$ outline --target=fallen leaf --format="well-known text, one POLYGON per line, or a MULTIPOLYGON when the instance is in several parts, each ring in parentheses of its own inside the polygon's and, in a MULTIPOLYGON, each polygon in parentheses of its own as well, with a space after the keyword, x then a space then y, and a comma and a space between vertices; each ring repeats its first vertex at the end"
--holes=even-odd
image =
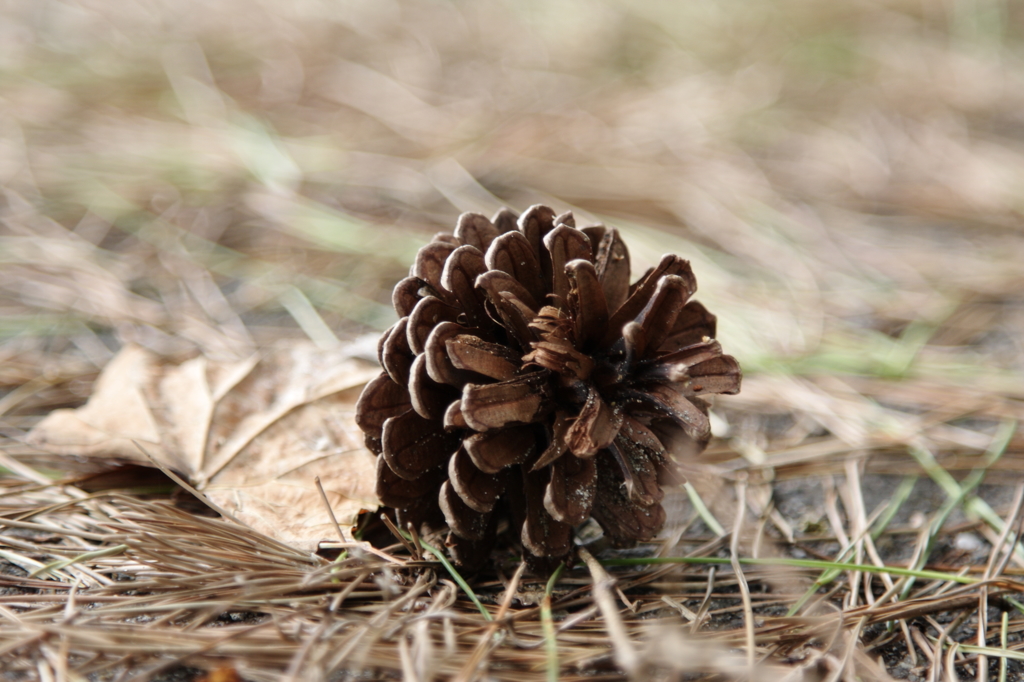
POLYGON ((352 525, 360 508, 376 508, 374 456, 363 446, 361 432, 354 422, 354 406, 363 385, 379 373, 379 368, 348 356, 342 351, 326 351, 302 342, 238 362, 216 362, 200 356, 178 364, 165 363, 150 351, 127 345, 104 368, 87 403, 76 410, 55 410, 28 434, 31 444, 54 454, 118 459, 153 466, 140 447, 162 465, 178 473, 215 504, 254 529, 302 550, 314 551, 321 540, 338 538, 314 481, 318 476, 340 525, 352 525))

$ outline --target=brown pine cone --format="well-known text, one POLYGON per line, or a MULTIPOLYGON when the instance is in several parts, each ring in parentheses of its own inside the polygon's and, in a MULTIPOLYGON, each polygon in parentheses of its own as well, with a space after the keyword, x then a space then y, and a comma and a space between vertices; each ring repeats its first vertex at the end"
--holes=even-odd
POLYGON ((424 533, 449 528, 447 545, 454 560, 465 566, 477 565, 489 554, 500 518, 507 518, 530 559, 560 560, 571 552, 573 527, 592 516, 616 545, 652 539, 664 523, 662 486, 674 480, 672 458, 701 452, 711 434, 703 394, 738 392, 742 375, 738 363, 714 342, 716 318, 694 300, 696 282, 688 261, 669 254, 631 286, 629 254, 617 231, 599 225, 576 230, 571 212, 556 218, 551 208, 537 205, 517 219, 505 209, 490 220, 479 214, 463 213, 453 235, 440 234, 419 251, 410 276, 394 287, 393 304, 401 320, 382 335, 378 353, 385 372, 365 387, 357 406, 357 421, 378 461, 377 492, 383 504, 395 509, 401 527, 411 522, 424 533))

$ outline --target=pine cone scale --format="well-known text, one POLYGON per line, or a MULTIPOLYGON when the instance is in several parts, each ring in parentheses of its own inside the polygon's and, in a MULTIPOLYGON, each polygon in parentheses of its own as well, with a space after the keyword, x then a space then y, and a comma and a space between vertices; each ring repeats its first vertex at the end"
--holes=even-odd
POLYGON ((537 471, 557 461, 569 448, 568 432, 574 422, 565 412, 556 412, 554 421, 550 428, 551 434, 548 440, 549 444, 541 454, 537 461, 532 464, 530 471, 537 471))
POLYGON ((356 423, 364 433, 364 437, 368 448, 376 454, 380 454, 382 449, 381 440, 385 421, 389 418, 397 416, 412 409, 408 390, 392 381, 388 373, 384 372, 367 384, 357 403, 356 410, 356 423))
POLYGON ((639 505, 630 500, 615 463, 611 461, 612 456, 606 452, 598 456, 598 480, 596 496, 600 503, 595 503, 591 512, 592 516, 602 527, 612 543, 621 546, 630 546, 639 541, 645 541, 653 539, 664 523, 665 515, 663 507, 659 504, 647 506, 639 505))
POLYGON ((450 455, 458 446, 461 440, 457 434, 445 432, 441 424, 434 420, 424 418, 411 410, 398 416, 387 419, 384 423, 382 431, 382 455, 393 472, 403 479, 412 480, 446 463, 450 455))
POLYGON ((566 267, 571 261, 582 260, 589 263, 592 256, 592 247, 589 237, 580 231, 565 225, 559 225, 542 238, 545 246, 550 254, 552 271, 552 294, 555 301, 563 301, 567 300, 571 287, 566 267))
POLYGON ((595 259, 595 267, 605 295, 607 309, 613 311, 618 310, 627 299, 629 295, 630 258, 625 244, 621 239, 617 230, 609 229, 602 236, 599 242, 595 259))
POLYGON ((499 381, 504 381, 512 378, 517 374, 522 363, 522 356, 506 346, 487 342, 475 336, 464 333, 446 341, 447 358, 455 368, 472 372, 499 381))
POLYGON ((697 441, 706 441, 710 435, 710 422, 704 409, 702 409, 686 396, 684 392, 679 390, 673 384, 659 384, 646 388, 644 393, 658 408, 662 409, 692 438, 697 441))
POLYGON ((561 557, 567 555, 571 548, 573 527, 552 517, 544 507, 544 499, 550 474, 550 468, 539 471, 527 473, 524 478, 526 517, 521 536, 523 544, 536 557, 561 557))
POLYGON ((478 431, 497 429, 516 423, 532 423, 542 416, 548 405, 547 371, 542 370, 494 384, 468 384, 464 387, 461 402, 462 415, 471 428, 478 431))
POLYGON ((614 442, 607 450, 612 456, 618 466, 624 483, 627 496, 634 503, 644 507, 649 507, 663 499, 663 492, 658 484, 657 472, 651 459, 645 451, 634 443, 623 438, 616 438, 614 442))
POLYGON ((535 298, 514 276, 502 270, 490 270, 478 276, 476 280, 476 286, 480 288, 486 293, 487 299, 495 309, 499 309, 511 296, 527 307, 532 315, 539 307, 535 298))
POLYGON ((418 277, 410 276, 400 281, 395 287, 392 294, 392 304, 401 319, 407 317, 411 312, 421 297, 419 293, 425 286, 423 281, 418 277))
POLYGON ((390 507, 399 508, 411 506, 437 489, 444 479, 442 470, 436 470, 412 479, 406 479, 395 474, 383 457, 378 457, 376 493, 382 504, 390 507))
POLYGON ((447 345, 448 341, 471 331, 456 322, 440 322, 434 327, 427 339, 423 355, 427 374, 433 381, 460 389, 472 379, 472 375, 455 367, 450 357, 447 345))
POLYGON ((465 439, 464 446, 467 453, 478 469, 484 473, 495 474, 510 466, 526 462, 536 451, 536 434, 533 426, 521 426, 475 434, 465 439))
POLYGON ((666 339, 670 336, 676 320, 690 294, 686 289, 686 285, 682 278, 674 275, 666 275, 660 279, 653 296, 638 318, 645 335, 645 345, 647 349, 660 349, 666 339))
POLYGON ((403 386, 407 385, 409 381, 409 374, 414 357, 413 353, 408 343, 407 331, 409 318, 403 316, 389 331, 385 332, 386 336, 383 341, 380 354, 380 363, 393 381, 403 386))
POLYGON ((474 247, 484 253, 490 245, 501 233, 497 227, 483 215, 476 213, 465 213, 460 216, 454 232, 454 237, 463 244, 474 247))
POLYGON ((416 413, 427 419, 439 419, 443 417, 445 406, 459 396, 459 391, 455 388, 446 384, 436 382, 430 377, 427 368, 427 354, 421 354, 416 357, 409 371, 409 390, 411 403, 416 413))
POLYGON ((444 321, 457 322, 460 312, 459 308, 448 304, 435 296, 426 296, 418 302, 409 316, 406 335, 408 346, 414 355, 422 353, 427 339, 434 326, 444 321))
POLYGON ((663 257, 658 265, 647 273, 633 288, 629 296, 615 312, 609 322, 602 344, 607 345, 612 344, 624 325, 635 320, 641 315, 656 292, 661 279, 670 275, 680 276, 690 283, 691 294, 696 291, 696 283, 689 268, 689 263, 674 255, 669 254, 663 257))
POLYGON ((569 428, 566 438, 570 451, 578 458, 592 458, 599 451, 609 446, 619 433, 625 413, 612 407, 602 399, 598 391, 592 388, 589 392, 587 399, 577 418, 569 428))
POLYGON ((569 309, 574 312, 576 345, 582 349, 591 350, 607 328, 609 315, 606 297, 594 265, 586 260, 574 260, 565 265, 565 271, 572 286, 573 293, 569 298, 569 309))
POLYGON ((625 438, 635 443, 646 451, 657 453, 659 455, 665 452, 665 446, 650 429, 632 416, 626 415, 623 420, 623 424, 620 430, 620 434, 625 438))
POLYGON ((498 470, 497 475, 486 473, 478 466, 463 446, 452 457, 449 462, 448 476, 455 490, 465 503, 477 512, 485 513, 492 511, 506 484, 500 475, 503 470, 498 470))
POLYGON ((445 480, 441 487, 439 498, 439 504, 449 528, 458 536, 466 539, 476 541, 483 540, 490 521, 491 512, 482 513, 475 510, 465 503, 453 486, 451 480, 445 480))
POLYGON ((412 274, 427 283, 437 292, 442 291, 441 282, 442 274, 444 270, 445 262, 456 249, 458 245, 443 241, 433 241, 422 248, 418 251, 412 274))
POLYGON ((452 297, 462 308, 469 326, 482 326, 488 321, 484 306, 486 295, 477 288, 475 279, 487 271, 482 251, 472 246, 466 245, 455 250, 446 263, 441 279, 442 287, 446 290, 452 292, 452 297))
POLYGON ((557 521, 573 526, 579 525, 590 516, 596 492, 597 468, 594 458, 584 459, 573 457, 562 457, 552 463, 550 479, 545 491, 544 506, 548 513, 557 521))
POLYGON ((497 237, 485 253, 485 263, 490 271, 506 272, 512 279, 520 284, 530 295, 535 308, 536 303, 544 300, 545 292, 541 274, 541 265, 528 240, 519 232, 510 232, 497 237))

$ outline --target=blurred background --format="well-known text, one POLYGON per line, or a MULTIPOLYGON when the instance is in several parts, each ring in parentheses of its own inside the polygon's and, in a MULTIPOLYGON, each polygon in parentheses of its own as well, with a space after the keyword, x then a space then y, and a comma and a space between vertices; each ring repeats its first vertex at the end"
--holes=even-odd
POLYGON ((747 389, 728 405, 764 413, 803 414, 785 423, 796 437, 824 429, 852 447, 874 429, 895 429, 892 414, 945 421, 987 410, 992 419, 1019 412, 1024 370, 1024 4, 992 0, 701 1, 553 0, 184 1, 4 0, 0 3, 0 384, 8 434, 27 429, 43 410, 83 401, 99 368, 127 341, 169 356, 235 357, 283 339, 307 337, 326 347, 391 325, 390 288, 435 231, 451 229, 458 213, 544 203, 623 230, 638 272, 665 251, 691 258, 701 287, 697 297, 719 316, 722 345, 743 362, 747 389))

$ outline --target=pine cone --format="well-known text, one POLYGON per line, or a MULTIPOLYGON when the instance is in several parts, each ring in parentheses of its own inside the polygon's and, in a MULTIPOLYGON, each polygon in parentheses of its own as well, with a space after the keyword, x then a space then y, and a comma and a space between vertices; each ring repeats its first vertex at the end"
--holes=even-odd
POLYGON ((529 559, 559 560, 571 552, 573 527, 592 516, 614 543, 624 546, 653 538, 665 521, 662 486, 674 481, 672 458, 701 452, 711 434, 703 394, 738 392, 741 378, 739 364, 714 341, 716 318, 691 297, 697 286, 688 261, 669 254, 631 286, 629 253, 616 230, 598 226, 576 229, 571 212, 556 218, 550 207, 533 206, 519 219, 504 209, 492 221, 479 214, 463 213, 453 235, 440 234, 419 251, 410 276, 394 287, 393 302, 400 319, 379 341, 379 358, 386 371, 365 387, 357 406, 357 421, 378 461, 377 492, 383 504, 394 509, 402 527, 411 522, 424 533, 449 528, 447 544, 453 559, 464 566, 478 565, 489 553, 501 518, 509 519, 529 559))

